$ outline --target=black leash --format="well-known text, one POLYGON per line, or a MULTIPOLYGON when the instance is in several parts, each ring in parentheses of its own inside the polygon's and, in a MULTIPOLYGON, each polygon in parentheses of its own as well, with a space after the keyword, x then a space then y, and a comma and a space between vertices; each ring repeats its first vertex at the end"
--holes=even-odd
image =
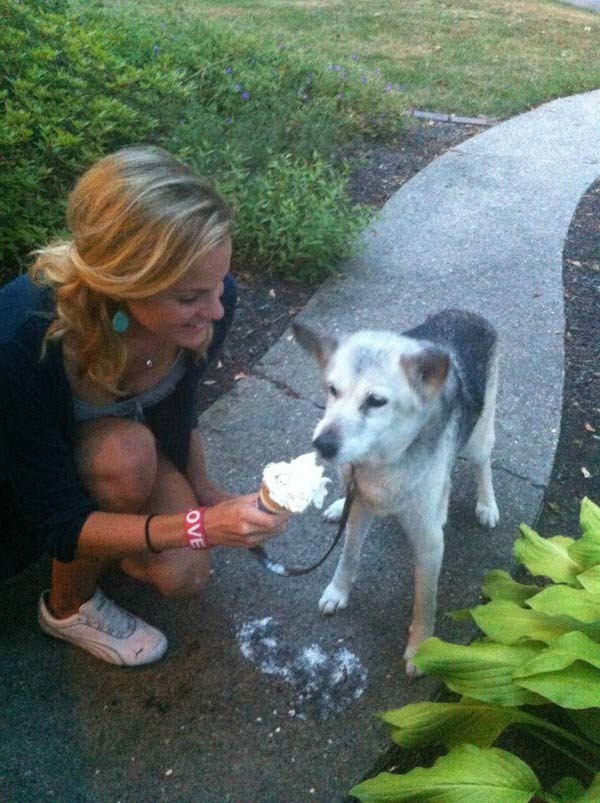
POLYGON ((354 474, 354 466, 352 466, 346 491, 345 501, 335 538, 323 556, 315 563, 307 567, 287 567, 270 559, 262 544, 254 547, 249 550, 265 569, 275 574, 282 576, 298 576, 308 574, 320 566, 329 556, 339 541, 344 531, 355 494, 356 486, 354 474))

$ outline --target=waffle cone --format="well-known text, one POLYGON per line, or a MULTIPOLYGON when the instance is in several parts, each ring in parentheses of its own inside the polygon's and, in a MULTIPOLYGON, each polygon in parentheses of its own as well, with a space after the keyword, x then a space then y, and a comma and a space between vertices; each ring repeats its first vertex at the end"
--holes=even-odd
POLYGON ((286 508, 275 502, 270 495, 268 488, 263 481, 259 493, 259 506, 266 512, 276 514, 288 512, 286 508))

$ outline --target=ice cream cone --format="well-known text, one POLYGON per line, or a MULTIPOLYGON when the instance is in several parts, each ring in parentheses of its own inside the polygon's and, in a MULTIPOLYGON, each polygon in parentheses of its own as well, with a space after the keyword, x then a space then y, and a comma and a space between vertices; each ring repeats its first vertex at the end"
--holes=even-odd
POLYGON ((290 512, 284 507, 283 507, 274 501, 270 495, 267 485, 263 482, 260 489, 258 502, 261 509, 268 513, 275 514, 290 512))

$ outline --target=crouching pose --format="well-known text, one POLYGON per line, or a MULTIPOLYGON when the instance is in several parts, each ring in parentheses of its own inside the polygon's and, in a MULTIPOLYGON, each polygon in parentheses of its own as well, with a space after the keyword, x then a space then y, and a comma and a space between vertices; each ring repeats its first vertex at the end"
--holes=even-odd
POLYGON ((167 646, 165 635, 109 600, 97 586, 104 570, 116 560, 127 574, 169 596, 195 594, 205 586, 209 575, 209 546, 249 548, 284 530, 286 517, 263 513, 256 505, 257 494, 236 497, 213 484, 207 475, 196 417, 199 378, 222 345, 233 315, 236 293, 229 271, 231 252, 231 212, 212 187, 166 152, 156 148, 127 148, 101 160, 81 177, 69 199, 67 221, 72 239, 40 250, 28 276, 21 276, 0 290, 0 580, 16 574, 46 551, 53 557, 51 587, 40 596, 38 619, 44 632, 73 643, 112 663, 127 665, 149 663, 161 657, 167 646))

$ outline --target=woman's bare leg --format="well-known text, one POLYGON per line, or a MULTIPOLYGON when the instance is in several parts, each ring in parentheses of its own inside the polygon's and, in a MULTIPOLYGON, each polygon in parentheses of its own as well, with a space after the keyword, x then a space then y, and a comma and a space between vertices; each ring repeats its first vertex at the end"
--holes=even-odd
MULTIPOLYGON (((86 487, 98 502, 101 509, 109 512, 132 513, 142 512, 156 483, 157 454, 154 439, 148 428, 136 423, 114 418, 104 418, 81 425, 76 452, 76 457, 80 474, 86 487)), ((78 611, 79 607, 93 596, 100 576, 110 563, 110 559, 77 558, 73 561, 66 563, 54 560, 52 564, 52 584, 47 603, 51 613, 57 618, 64 618, 78 611)))

